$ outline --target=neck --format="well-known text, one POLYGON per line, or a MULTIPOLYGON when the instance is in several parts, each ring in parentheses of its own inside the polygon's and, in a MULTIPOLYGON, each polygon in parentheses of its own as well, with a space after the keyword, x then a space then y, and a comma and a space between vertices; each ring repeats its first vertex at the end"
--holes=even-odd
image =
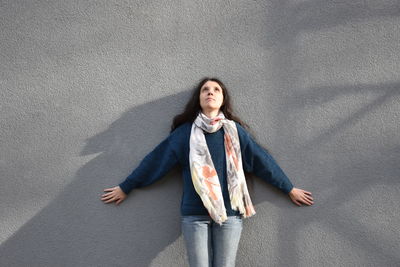
POLYGON ((212 119, 215 117, 219 114, 219 110, 205 110, 201 111, 209 118, 212 119))

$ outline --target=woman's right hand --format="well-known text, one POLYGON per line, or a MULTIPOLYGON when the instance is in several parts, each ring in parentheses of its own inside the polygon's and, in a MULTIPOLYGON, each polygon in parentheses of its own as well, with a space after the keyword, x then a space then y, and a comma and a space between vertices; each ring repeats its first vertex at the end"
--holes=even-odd
POLYGON ((309 205, 313 205, 314 202, 313 201, 312 193, 298 188, 293 187, 293 188, 289 193, 289 195, 292 200, 296 205, 301 206, 302 206, 301 202, 302 203, 309 205))
POLYGON ((116 187, 108 188, 104 189, 104 192, 109 192, 104 194, 103 193, 101 200, 105 202, 105 203, 109 203, 115 201, 116 201, 116 205, 120 204, 121 202, 125 200, 127 196, 122 190, 119 186, 114 186, 116 187))

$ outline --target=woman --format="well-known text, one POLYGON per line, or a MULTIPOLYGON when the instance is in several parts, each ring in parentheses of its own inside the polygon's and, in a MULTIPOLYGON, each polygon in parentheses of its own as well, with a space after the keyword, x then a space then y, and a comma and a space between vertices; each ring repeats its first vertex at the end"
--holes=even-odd
POLYGON ((255 142, 242 126, 247 126, 237 117, 233 115, 229 94, 224 84, 218 78, 204 78, 198 85, 186 106, 184 112, 174 118, 170 135, 146 156, 139 165, 124 181, 115 187, 105 189, 101 199, 106 203, 114 202, 118 205, 124 200, 132 189, 147 186, 162 178, 172 167, 179 163, 182 167, 184 186, 183 198, 181 203, 181 226, 187 250, 190 266, 234 266, 238 246, 242 229, 242 219, 252 216, 256 213, 248 191, 244 172, 251 172, 288 194, 292 201, 301 207, 301 203, 308 205, 313 205, 313 198, 310 192, 294 187, 288 178, 270 154, 255 142))

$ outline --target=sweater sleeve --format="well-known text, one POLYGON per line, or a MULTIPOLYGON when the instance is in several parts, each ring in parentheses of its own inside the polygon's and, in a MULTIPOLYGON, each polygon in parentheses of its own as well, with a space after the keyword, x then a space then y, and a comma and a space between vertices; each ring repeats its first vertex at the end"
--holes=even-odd
POLYGON ((178 160, 175 153, 172 149, 170 143, 171 134, 158 145, 148 154, 144 158, 137 167, 132 172, 123 182, 119 184, 120 187, 124 193, 129 194, 131 190, 149 185, 155 182, 160 179, 173 167, 178 163, 178 160))
POLYGON ((268 152, 255 142, 255 140, 246 132, 242 126, 237 125, 240 142, 242 155, 242 160, 244 171, 252 173, 266 181, 266 182, 271 184, 287 194, 291 191, 294 186, 272 156, 268 152))

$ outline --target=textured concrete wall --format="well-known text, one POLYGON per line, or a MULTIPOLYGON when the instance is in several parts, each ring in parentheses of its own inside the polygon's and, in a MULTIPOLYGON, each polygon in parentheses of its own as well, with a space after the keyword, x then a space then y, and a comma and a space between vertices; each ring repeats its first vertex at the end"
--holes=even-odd
POLYGON ((352 0, 190 1, 32 1, 2 0, 0 4, 0 72, 1 100, 0 257, 0 266, 185 266, 187 262, 179 218, 182 185, 179 167, 174 169, 156 184, 133 192, 120 206, 101 203, 102 189, 120 183, 151 149, 167 136, 172 117, 182 110, 195 83, 204 76, 218 76, 230 88, 238 114, 251 125, 259 143, 269 148, 295 186, 313 192, 315 205, 299 207, 277 189, 256 178, 253 198, 258 215, 245 220, 237 258, 237 266, 400 266, 399 224, 400 218, 399 189, 400 9, 399 1, 352 0))

